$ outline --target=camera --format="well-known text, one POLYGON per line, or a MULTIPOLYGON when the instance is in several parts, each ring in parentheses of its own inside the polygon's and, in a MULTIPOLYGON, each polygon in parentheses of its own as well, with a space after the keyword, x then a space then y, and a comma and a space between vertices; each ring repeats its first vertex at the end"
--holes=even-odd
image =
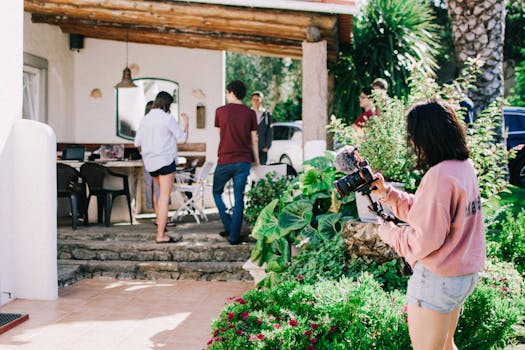
POLYGON ((358 192, 364 195, 368 200, 370 204, 368 208, 383 220, 392 222, 397 224, 401 221, 395 217, 385 213, 381 204, 373 200, 370 194, 374 187, 373 184, 376 180, 373 175, 372 170, 367 161, 361 158, 356 147, 350 146, 345 146, 338 151, 334 159, 334 163, 337 170, 348 175, 334 181, 335 188, 342 198, 353 192, 358 192))
POLYGON ((372 183, 376 180, 373 175, 370 167, 367 161, 362 159, 359 155, 357 149, 351 146, 346 146, 339 151, 336 156, 334 161, 338 170, 348 174, 344 177, 334 181, 334 186, 341 197, 346 196, 353 192, 370 193, 372 183))
POLYGON ((346 196, 353 192, 370 192, 370 186, 374 181, 375 179, 372 174, 371 170, 366 161, 365 161, 359 165, 361 166, 359 170, 335 181, 334 180, 334 185, 337 191, 341 197, 346 196))

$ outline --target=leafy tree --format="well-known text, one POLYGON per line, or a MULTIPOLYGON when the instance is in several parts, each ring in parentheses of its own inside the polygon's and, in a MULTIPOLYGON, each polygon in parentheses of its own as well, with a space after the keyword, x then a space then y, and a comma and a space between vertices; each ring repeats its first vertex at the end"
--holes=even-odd
POLYGON ((249 106, 250 93, 254 91, 261 91, 264 95, 264 106, 273 112, 274 120, 290 120, 301 119, 301 114, 302 68, 301 61, 288 58, 279 58, 235 53, 231 52, 226 52, 226 78, 227 82, 234 80, 240 80, 244 82, 247 88, 247 95, 244 101, 249 106))
POLYGON ((335 77, 334 100, 334 113, 348 122, 352 122, 359 113, 358 95, 362 86, 367 86, 377 77, 385 78, 389 83, 389 93, 397 96, 404 97, 408 95, 408 79, 414 67, 423 73, 432 75, 437 68, 435 57, 438 51, 438 29, 430 4, 418 0, 371 0, 361 15, 355 18, 353 33, 353 44, 343 49, 336 64, 330 68, 335 77))

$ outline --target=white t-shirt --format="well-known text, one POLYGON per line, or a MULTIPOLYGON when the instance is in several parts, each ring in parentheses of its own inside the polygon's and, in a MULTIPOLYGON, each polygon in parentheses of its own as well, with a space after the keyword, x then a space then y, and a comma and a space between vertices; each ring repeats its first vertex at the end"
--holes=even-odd
POLYGON ((157 170, 172 163, 173 161, 178 162, 177 147, 177 143, 185 140, 186 134, 173 116, 157 108, 151 110, 142 120, 138 129, 134 143, 136 147, 140 146, 142 157, 146 170, 150 172, 157 170))

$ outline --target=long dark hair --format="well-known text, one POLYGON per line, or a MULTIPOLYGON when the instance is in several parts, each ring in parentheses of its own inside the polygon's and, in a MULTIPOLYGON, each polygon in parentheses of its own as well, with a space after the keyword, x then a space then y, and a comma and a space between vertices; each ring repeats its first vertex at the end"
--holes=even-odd
POLYGON ((157 108, 161 109, 167 113, 171 112, 170 111, 170 107, 174 100, 173 96, 168 93, 169 92, 162 91, 158 93, 156 97, 152 108, 157 108))
POLYGON ((443 101, 434 99, 425 102, 419 103, 411 107, 408 113, 407 120, 407 137, 409 142, 412 141, 417 158, 417 168, 422 169, 427 167, 431 167, 445 160, 466 160, 469 156, 469 150, 466 144, 466 139, 464 129, 452 107, 443 101))

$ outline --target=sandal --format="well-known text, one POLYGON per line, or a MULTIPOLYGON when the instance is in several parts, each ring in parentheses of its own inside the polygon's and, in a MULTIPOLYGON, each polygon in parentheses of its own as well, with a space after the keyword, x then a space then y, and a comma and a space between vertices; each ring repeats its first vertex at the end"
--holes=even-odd
POLYGON ((166 241, 156 241, 157 244, 161 244, 174 243, 178 242, 182 240, 182 236, 175 237, 169 236, 168 235, 169 239, 166 241))

